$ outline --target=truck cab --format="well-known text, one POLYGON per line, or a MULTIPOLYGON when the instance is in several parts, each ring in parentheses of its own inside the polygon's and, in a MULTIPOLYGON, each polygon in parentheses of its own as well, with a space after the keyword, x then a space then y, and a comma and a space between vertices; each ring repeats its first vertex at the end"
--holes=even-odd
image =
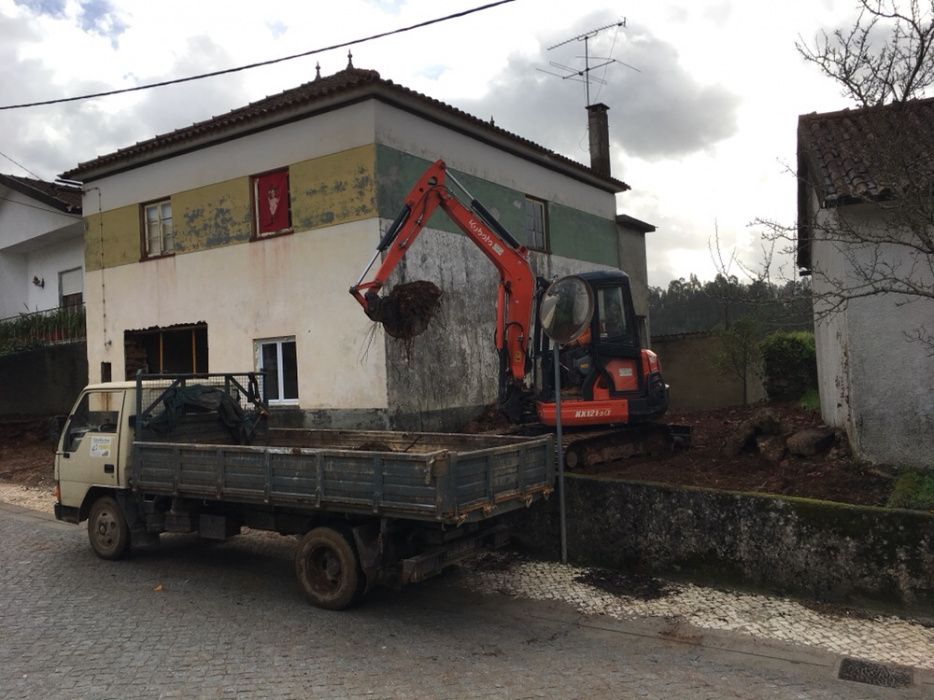
POLYGON ((63 427, 54 457, 54 474, 57 498, 55 513, 58 519, 76 523, 87 518, 95 494, 111 493, 127 487, 129 456, 132 440, 132 424, 136 409, 136 385, 132 382, 112 382, 89 385, 80 394, 63 427))

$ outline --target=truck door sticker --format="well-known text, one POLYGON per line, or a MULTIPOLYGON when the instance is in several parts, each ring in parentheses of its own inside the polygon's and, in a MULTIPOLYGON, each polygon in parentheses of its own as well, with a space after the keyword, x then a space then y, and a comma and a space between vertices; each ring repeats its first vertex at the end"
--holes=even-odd
POLYGON ((113 441, 113 437, 93 436, 92 435, 90 445, 90 457, 110 458, 111 456, 113 441))

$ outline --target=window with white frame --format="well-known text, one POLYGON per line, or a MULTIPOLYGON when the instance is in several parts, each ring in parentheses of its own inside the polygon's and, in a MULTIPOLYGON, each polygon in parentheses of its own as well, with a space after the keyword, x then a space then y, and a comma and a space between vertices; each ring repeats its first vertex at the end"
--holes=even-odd
POLYGON ((83 272, 81 267, 70 269, 59 272, 59 306, 68 308, 80 306, 83 301, 83 272))
POLYGON ((175 242, 171 203, 169 199, 161 201, 143 205, 143 239, 144 257, 155 257, 173 254, 175 250, 175 242))
POLYGON ((267 339, 256 341, 256 349, 257 369, 263 376, 263 393, 266 400, 270 405, 297 404, 298 396, 296 342, 294 337, 267 339))
POLYGON ((547 251, 547 228, 546 205, 544 201, 530 197, 526 197, 525 202, 525 244, 530 249, 542 251, 547 251))

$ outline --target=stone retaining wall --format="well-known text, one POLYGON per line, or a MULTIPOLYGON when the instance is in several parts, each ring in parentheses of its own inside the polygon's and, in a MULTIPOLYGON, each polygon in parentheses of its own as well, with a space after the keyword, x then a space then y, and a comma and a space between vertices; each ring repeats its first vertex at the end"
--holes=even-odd
MULTIPOLYGON (((567 479, 568 549, 571 563, 656 574, 679 575, 695 580, 761 588, 836 602, 891 601, 918 611, 934 611, 934 514, 847 505, 820 501, 638 483, 571 475, 567 479)), ((559 554, 558 500, 556 496, 524 514, 517 526, 520 543, 538 555, 556 559, 559 554)))

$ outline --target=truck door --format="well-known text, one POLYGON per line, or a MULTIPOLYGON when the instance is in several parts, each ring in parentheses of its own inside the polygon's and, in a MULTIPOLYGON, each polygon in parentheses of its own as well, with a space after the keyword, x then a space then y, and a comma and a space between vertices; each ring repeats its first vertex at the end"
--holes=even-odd
POLYGON ((62 505, 79 507, 90 486, 116 487, 120 483, 119 438, 118 430, 123 412, 124 390, 88 390, 81 398, 73 410, 65 426, 57 455, 62 505))

